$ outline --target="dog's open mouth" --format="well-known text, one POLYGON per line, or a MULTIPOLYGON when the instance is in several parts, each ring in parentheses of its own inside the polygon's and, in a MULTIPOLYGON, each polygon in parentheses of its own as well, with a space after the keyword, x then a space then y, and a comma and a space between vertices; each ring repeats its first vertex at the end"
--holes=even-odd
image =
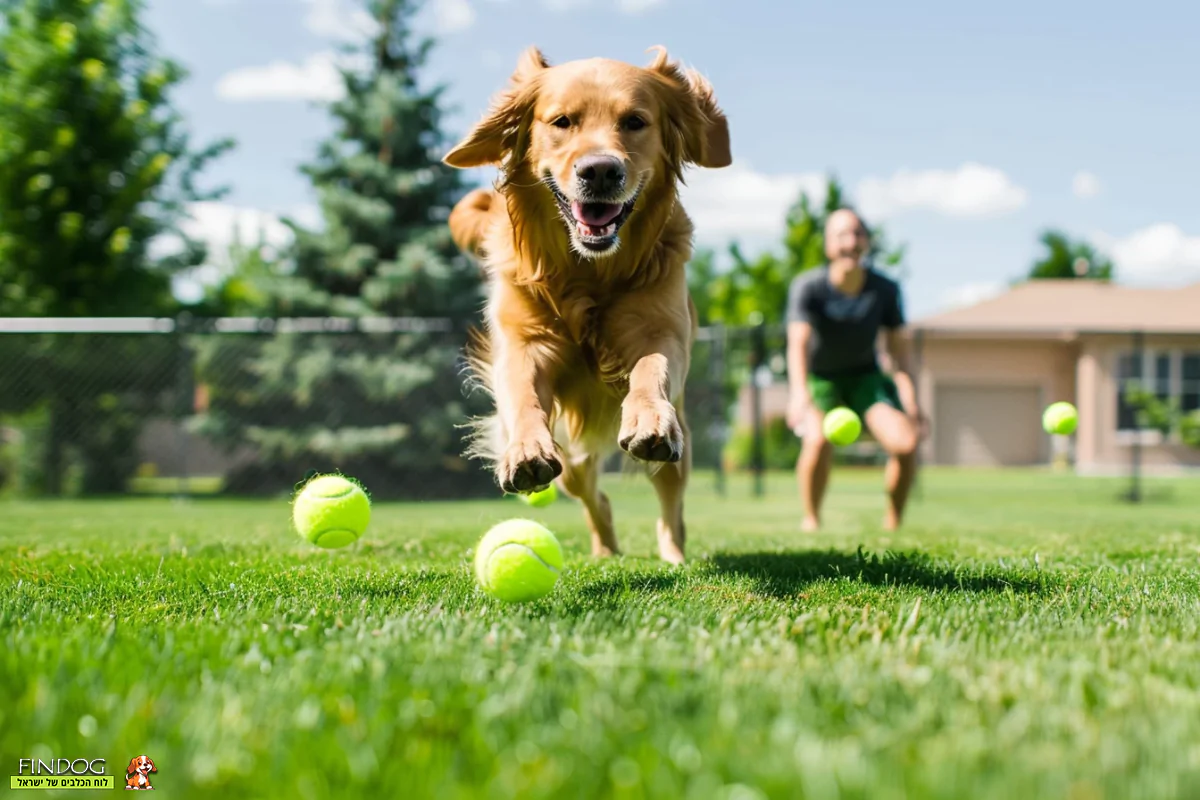
POLYGON ((547 179, 546 183, 554 195, 564 220, 580 246, 590 251, 600 253, 611 249, 616 243, 619 232, 630 216, 640 194, 640 189, 630 198, 622 203, 584 202, 567 198, 552 179, 547 179))

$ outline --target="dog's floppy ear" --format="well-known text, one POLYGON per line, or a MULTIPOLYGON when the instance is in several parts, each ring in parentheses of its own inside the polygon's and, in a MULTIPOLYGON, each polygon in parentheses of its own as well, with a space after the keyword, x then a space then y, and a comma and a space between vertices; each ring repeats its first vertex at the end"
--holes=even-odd
POLYGON ((444 163, 457 168, 471 168, 502 163, 510 153, 517 149, 521 128, 532 106, 535 80, 539 73, 551 66, 537 47, 530 47, 523 52, 510 79, 509 87, 494 98, 490 109, 466 137, 443 158, 444 163))
POLYGON ((129 763, 126 769, 126 774, 130 775, 136 772, 136 765, 137 757, 135 756, 129 763))
POLYGON ((676 62, 671 62, 664 46, 655 46, 656 56, 648 68, 665 80, 674 96, 668 104, 668 115, 681 141, 683 161, 707 168, 719 168, 729 166, 732 162, 728 122, 724 112, 717 106, 712 85, 697 71, 683 68, 676 62))
POLYGON ((155 764, 153 760, 147 756, 146 759, 150 766, 150 773, 157 773, 157 769, 155 764))

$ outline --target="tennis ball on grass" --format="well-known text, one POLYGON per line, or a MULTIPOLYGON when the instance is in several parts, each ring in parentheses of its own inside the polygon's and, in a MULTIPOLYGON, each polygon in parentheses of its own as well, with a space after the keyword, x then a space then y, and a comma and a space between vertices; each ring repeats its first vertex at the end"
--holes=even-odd
POLYGON ((824 416, 823 431, 826 439, 835 445, 840 446, 848 445, 857 440, 862 430, 862 424, 857 414, 848 407, 839 407, 833 409, 824 416))
POLYGON ((1078 422, 1078 412, 1072 404, 1067 402, 1056 402, 1046 408, 1043 415, 1043 426, 1047 433, 1058 435, 1070 435, 1076 430, 1078 422))
POLYGON ((484 590, 499 600, 514 603, 537 599, 549 593, 556 584, 563 566, 563 554, 559 543, 551 531, 534 521, 523 519, 511 519, 494 526, 485 534, 477 546, 474 565, 477 580, 484 590))
POLYGON ((551 505, 557 498, 557 491, 555 483, 551 483, 546 489, 528 494, 523 494, 519 495, 523 502, 532 507, 540 508, 551 505))
POLYGON ((363 489, 356 483, 340 475, 322 475, 309 480, 293 501, 293 521, 299 534, 312 544, 328 549, 340 548, 357 540, 366 529, 370 518, 370 501, 363 489))

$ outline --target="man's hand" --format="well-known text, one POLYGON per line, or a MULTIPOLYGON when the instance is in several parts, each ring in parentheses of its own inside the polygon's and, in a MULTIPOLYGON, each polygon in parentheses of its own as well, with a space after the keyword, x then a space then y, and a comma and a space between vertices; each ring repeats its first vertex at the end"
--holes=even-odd
POLYGON ((929 420, 919 409, 915 407, 909 411, 909 416, 913 419, 918 431, 919 440, 925 440, 929 437, 930 429, 929 420))
POLYGON ((789 428, 793 431, 797 431, 804 424, 811 401, 806 390, 792 390, 789 396, 786 412, 786 421, 789 428))

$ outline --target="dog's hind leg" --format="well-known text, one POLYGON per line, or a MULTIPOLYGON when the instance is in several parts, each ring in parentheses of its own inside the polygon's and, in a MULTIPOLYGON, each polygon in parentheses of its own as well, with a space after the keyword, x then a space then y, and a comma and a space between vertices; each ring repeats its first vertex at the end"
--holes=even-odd
POLYGON ((591 533, 593 556, 611 556, 620 553, 614 529, 610 502, 608 498, 598 487, 598 481, 600 464, 597 455, 588 455, 574 459, 569 459, 560 480, 564 492, 580 500, 584 507, 586 521, 591 533))
POLYGON ((683 448, 682 457, 678 462, 648 465, 649 474, 660 504, 660 517, 657 522, 657 537, 661 559, 673 564, 682 564, 685 559, 686 530, 683 512, 684 496, 691 469, 691 435, 680 402, 679 421, 683 435, 683 448))

